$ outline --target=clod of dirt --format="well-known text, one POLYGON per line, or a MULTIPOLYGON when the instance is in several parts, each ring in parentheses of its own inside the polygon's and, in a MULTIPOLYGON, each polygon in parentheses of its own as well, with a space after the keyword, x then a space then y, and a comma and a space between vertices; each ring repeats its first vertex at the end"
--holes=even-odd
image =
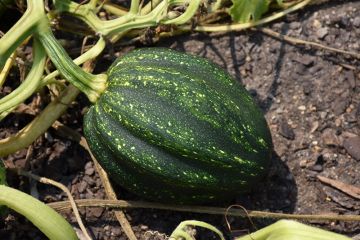
POLYGON ((355 136, 355 137, 348 138, 344 140, 344 147, 349 154, 350 155, 355 159, 359 161, 360 161, 360 138, 359 136, 355 136))

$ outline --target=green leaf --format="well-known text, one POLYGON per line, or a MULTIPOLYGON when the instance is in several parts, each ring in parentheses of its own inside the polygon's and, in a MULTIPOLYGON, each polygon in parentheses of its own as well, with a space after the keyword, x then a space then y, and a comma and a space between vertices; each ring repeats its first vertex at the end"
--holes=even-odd
POLYGON ((229 12, 234 22, 245 23, 247 22, 259 20, 264 13, 267 12, 270 2, 270 0, 232 0, 233 4, 230 8, 229 12))

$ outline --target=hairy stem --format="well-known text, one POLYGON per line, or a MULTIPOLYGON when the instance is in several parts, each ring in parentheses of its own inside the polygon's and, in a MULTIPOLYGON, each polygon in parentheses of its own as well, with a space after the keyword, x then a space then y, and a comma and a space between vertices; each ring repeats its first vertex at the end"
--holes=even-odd
POLYGON ((55 38, 50 28, 48 27, 44 27, 36 33, 36 35, 40 41, 42 43, 50 58, 58 70, 63 76, 64 78, 85 93, 91 102, 96 102, 100 95, 105 89, 107 85, 107 75, 103 74, 94 75, 83 70, 78 66, 74 63, 65 50, 59 43, 55 38))

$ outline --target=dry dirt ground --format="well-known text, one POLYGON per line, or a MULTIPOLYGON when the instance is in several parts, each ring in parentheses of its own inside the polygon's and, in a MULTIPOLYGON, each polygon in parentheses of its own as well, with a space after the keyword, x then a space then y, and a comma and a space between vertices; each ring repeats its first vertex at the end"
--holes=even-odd
MULTIPOLYGON (((248 209, 304 214, 360 214, 360 201, 334 188, 320 182, 316 176, 323 176, 360 187, 360 63, 359 59, 325 50, 295 46, 265 35, 259 31, 246 31, 223 34, 201 34, 197 33, 162 40, 154 45, 168 47, 206 57, 219 64, 245 85, 264 111, 273 136, 274 148, 273 166, 267 178, 252 192, 222 205, 239 204, 248 209)), ((51 128, 47 133, 35 142, 29 150, 24 150, 3 159, 10 166, 20 166, 46 177, 50 177, 63 183, 69 187, 75 198, 104 198, 105 194, 101 182, 87 153, 78 145, 51 128), (30 160, 29 164, 25 164, 26 155, 30 160)), ((360 1, 332 1, 321 5, 308 7, 268 26, 277 32, 305 40, 318 42, 332 47, 360 53, 360 1)), ((139 239, 165 239, 182 220, 193 219, 202 220, 213 224, 223 231, 228 238, 254 230, 253 226, 245 219, 229 217, 232 231, 227 228, 224 216, 212 216, 208 215, 144 209, 126 210, 126 214, 135 232, 139 239)), ((95 239, 127 239, 111 211, 100 208, 80 209, 86 225, 95 239)), ((45 237, 23 218, 12 212, 5 220, 0 222, 0 239, 44 239, 45 237)), ((39 95, 32 99, 16 113, 10 115, 0 124, 0 138, 15 132, 32 119, 32 114, 43 107, 44 98, 39 95)), ((66 199, 65 195, 55 188, 36 184, 9 172, 9 184, 27 192, 38 193, 40 199, 46 202, 52 202, 66 199)), ((81 133, 82 117, 88 104, 84 96, 80 96, 78 100, 59 121, 81 133)), ((360 223, 332 221, 312 221, 307 223, 344 234, 348 236, 360 238, 360 223)), ((137 197, 116 186, 116 190, 120 199, 139 200, 137 197)), ((217 239, 210 232, 197 230, 196 239, 217 239)), ((275 221, 253 219, 255 227, 259 228, 275 221)), ((107 68, 113 59, 110 55, 105 55, 100 66, 107 68)), ((10 91, 16 84, 10 84, 1 90, 2 96, 10 91)), ((121 55, 135 47, 129 46, 121 49, 114 49, 121 55)), ((67 219, 77 226, 71 214, 67 214, 67 219)), ((20 77, 18 71, 14 69, 13 77, 20 77)))

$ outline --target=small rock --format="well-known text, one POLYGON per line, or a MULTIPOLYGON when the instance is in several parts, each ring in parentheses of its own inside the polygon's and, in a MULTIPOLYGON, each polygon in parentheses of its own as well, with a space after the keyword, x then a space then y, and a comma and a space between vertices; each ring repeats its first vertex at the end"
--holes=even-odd
POLYGON ((90 207, 92 208, 88 208, 87 212, 87 216, 89 215, 96 216, 94 217, 99 218, 102 214, 104 212, 104 208, 100 207, 90 207))
POLYGON ((323 166, 319 164, 315 164, 317 165, 313 165, 311 168, 310 166, 310 170, 318 172, 322 172, 323 170, 323 166))
POLYGON ((320 21, 316 19, 313 21, 313 27, 317 28, 321 28, 322 25, 320 21))
POLYGON ((349 103, 350 102, 346 99, 341 98, 337 98, 332 104, 332 108, 334 112, 335 115, 339 115, 345 112, 346 109, 349 103))
POLYGON ((308 163, 309 162, 305 159, 304 159, 299 162, 299 166, 302 168, 306 168, 308 163))
POLYGON ((279 134, 284 137, 290 140, 294 140, 295 138, 295 134, 293 130, 288 124, 286 121, 281 121, 280 123, 279 130, 279 134))
POLYGON ((304 111, 306 110, 306 106, 302 105, 298 107, 298 110, 303 111, 304 111))
POLYGON ((145 225, 141 225, 140 229, 141 227, 141 230, 145 231, 149 229, 149 227, 145 225))
POLYGON ((336 133, 334 129, 333 129, 328 128, 323 131, 322 136, 323 143, 328 146, 337 146, 339 145, 339 141, 337 135, 336 137, 336 133))
POLYGON ((118 237, 119 236, 120 236, 122 232, 121 233, 121 228, 112 228, 112 236, 118 237))
POLYGON ((81 181, 78 185, 77 183, 77 188, 80 193, 83 193, 86 189, 88 185, 87 182, 83 181, 81 181))
POLYGON ((85 174, 90 176, 94 174, 95 170, 94 168, 88 168, 86 169, 85 170, 85 174))
POLYGON ((349 83, 352 89, 353 87, 353 90, 356 86, 356 84, 355 75, 353 71, 348 71, 345 73, 345 77, 349 83))
POLYGON ((290 26, 289 24, 290 29, 294 29, 293 30, 297 29, 301 27, 301 23, 299 22, 297 22, 293 21, 295 22, 290 22, 290 26))
POLYGON ((318 38, 319 39, 323 39, 328 33, 328 28, 324 27, 325 28, 321 28, 316 31, 316 35, 318 38))
POLYGON ((92 161, 88 161, 85 165, 85 169, 93 168, 93 162, 92 161))
POLYGON ((354 27, 360 27, 360 17, 358 16, 354 18, 353 23, 354 27))
POLYGON ((304 65, 305 66, 309 67, 309 66, 313 65, 314 61, 313 57, 312 57, 305 55, 304 56, 300 56, 293 59, 295 61, 304 65))
POLYGON ((360 161, 360 137, 358 136, 354 137, 353 137, 345 139, 343 144, 344 146, 344 147, 349 154, 350 155, 355 159, 359 161, 360 161))
POLYGON ((83 178, 83 180, 89 184, 90 186, 94 186, 96 182, 94 182, 96 181, 87 175, 86 174, 83 178))

